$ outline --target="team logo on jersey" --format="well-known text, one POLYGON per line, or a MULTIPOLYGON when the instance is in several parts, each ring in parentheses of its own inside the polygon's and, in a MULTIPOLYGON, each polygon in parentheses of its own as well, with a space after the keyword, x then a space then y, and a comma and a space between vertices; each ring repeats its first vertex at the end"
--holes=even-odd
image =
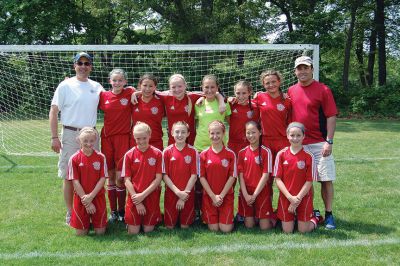
POLYGON ((303 161, 298 161, 297 164, 298 169, 304 169, 305 167, 305 162, 303 161))
POLYGON ((254 159, 256 164, 260 164, 260 156, 255 156, 254 159))
POLYGON ((264 102, 260 105, 265 106, 268 104, 265 102, 264 102))
POLYGON ((231 112, 234 113, 238 113, 237 109, 235 109, 231 112))
POLYGON ((100 165, 101 167, 100 162, 96 161, 97 162, 93 162, 93 166, 95 170, 100 170, 100 165))
POLYGON ((247 116, 250 120, 253 116, 253 111, 247 111, 247 116))
POLYGON ((287 160, 286 159, 283 163, 283 165, 288 165, 289 164, 287 160))
POLYGON ((207 163, 210 164, 213 162, 210 160, 208 160, 207 163))
POLYGON ((139 112, 139 108, 137 108, 136 107, 135 112, 139 112))
POLYGON ((79 165, 79 167, 83 167, 85 165, 81 162, 79 165))
POLYGON ((109 100, 106 100, 105 104, 109 104, 109 100))
POLYGON ((205 109, 205 113, 213 113, 213 112, 212 108, 211 108, 207 106, 205 109))
POLYGON ((184 157, 185 162, 186 164, 190 164, 192 160, 191 156, 188 155, 184 157))
POLYGON ((173 106, 172 105, 170 109, 172 110, 175 110, 175 107, 173 106))
POLYGON ((189 107, 187 104, 184 108, 185 112, 188 113, 189 113, 189 107))
POLYGON ((151 109, 151 113, 154 115, 156 115, 158 112, 158 108, 156 107, 152 107, 151 109))
POLYGON ((248 160, 246 156, 244 159, 244 161, 247 161, 248 160))
POLYGON ((134 161, 134 163, 140 163, 140 161, 137 157, 134 161))
POLYGON ((156 159, 152 157, 148 159, 148 162, 150 166, 154 166, 156 163, 156 159))
POLYGON ((222 159, 221 162, 222 166, 226 168, 227 166, 228 168, 229 163, 230 162, 226 159, 222 159))
POLYGON ((170 161, 175 161, 177 159, 175 157, 171 157, 170 161))
POLYGON ((129 102, 128 99, 124 98, 120 99, 120 101, 121 105, 126 106, 128 103, 129 102))
POLYGON ((95 93, 97 92, 93 89, 91 89, 90 91, 91 93, 95 93))
POLYGON ((282 111, 285 110, 285 106, 283 104, 279 103, 278 105, 277 103, 277 109, 278 111, 282 111))

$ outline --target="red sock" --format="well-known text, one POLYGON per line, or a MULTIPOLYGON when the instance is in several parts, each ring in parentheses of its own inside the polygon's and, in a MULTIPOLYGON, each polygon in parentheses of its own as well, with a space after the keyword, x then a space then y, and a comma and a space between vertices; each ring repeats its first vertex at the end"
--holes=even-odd
POLYGON ((107 190, 109 202, 111 211, 116 211, 117 205, 117 201, 116 186, 114 185, 107 185, 107 190))
POLYGON ((315 216, 310 219, 310 220, 314 225, 314 229, 316 229, 318 225, 319 219, 320 218, 315 216))
POLYGON ((120 186, 117 186, 116 189, 118 204, 118 209, 119 211, 123 211, 125 210, 126 196, 126 189, 124 185, 120 186))

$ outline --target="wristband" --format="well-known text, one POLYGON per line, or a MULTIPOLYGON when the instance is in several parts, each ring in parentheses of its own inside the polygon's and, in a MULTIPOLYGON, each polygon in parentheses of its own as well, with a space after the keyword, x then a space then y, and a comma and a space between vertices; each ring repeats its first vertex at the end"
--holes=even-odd
POLYGON ((326 142, 331 145, 333 144, 333 140, 331 139, 326 139, 326 142))

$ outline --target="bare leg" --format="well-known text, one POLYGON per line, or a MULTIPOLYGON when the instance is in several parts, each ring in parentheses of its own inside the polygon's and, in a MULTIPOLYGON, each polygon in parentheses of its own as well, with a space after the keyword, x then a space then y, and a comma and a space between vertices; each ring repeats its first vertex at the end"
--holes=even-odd
POLYGON ((223 224, 219 223, 218 226, 219 224, 219 228, 222 232, 227 233, 231 232, 233 229, 233 224, 223 224))
POLYGON ((219 228, 218 224, 208 224, 208 226, 209 230, 217 232, 218 230, 219 232, 219 228))
POLYGON ((274 226, 274 222, 270 219, 260 219, 259 221, 259 225, 261 230, 269 230, 273 228, 274 226))
POLYGON ((284 233, 293 233, 294 227, 294 221, 287 222, 283 222, 282 220, 282 228, 284 233))
POLYGON ((73 202, 73 193, 74 191, 72 182, 65 179, 63 183, 63 187, 64 199, 66 205, 67 211, 71 213, 72 212, 73 202))
POLYGON ((325 182, 321 182, 321 195, 325 205, 325 210, 328 211, 332 211, 332 207, 334 192, 333 182, 331 181, 327 181, 325 182))
POLYGON ((255 225, 255 221, 254 217, 245 217, 244 223, 247 228, 253 228, 255 225))
POLYGON ((128 229, 128 234, 138 234, 140 231, 140 226, 128 225, 127 231, 128 229))
POLYGON ((147 225, 143 226, 143 231, 146 233, 154 231, 155 226, 145 226, 147 225))
POLYGON ((104 228, 94 228, 94 230, 97 236, 98 235, 104 235, 106 231, 106 227, 102 227, 104 228))
POLYGON ((76 230, 76 235, 79 236, 83 236, 88 234, 88 229, 83 230, 77 229, 76 230))
POLYGON ((314 230, 316 225, 313 222, 309 221, 306 222, 298 221, 298 231, 301 233, 306 233, 310 232, 314 230))

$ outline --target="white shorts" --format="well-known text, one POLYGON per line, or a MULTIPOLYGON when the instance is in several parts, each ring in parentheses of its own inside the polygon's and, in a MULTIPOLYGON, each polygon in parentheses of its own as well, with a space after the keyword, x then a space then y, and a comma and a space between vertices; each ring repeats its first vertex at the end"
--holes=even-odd
MULTIPOLYGON (((63 128, 61 134, 61 141, 62 147, 60 153, 58 164, 58 176, 63 179, 67 179, 68 169, 68 164, 70 157, 80 149, 80 145, 78 139, 79 131, 72 130, 63 128)), ((98 137, 95 145, 95 149, 99 151, 99 139, 98 137)))
POLYGON ((304 148, 310 151, 314 156, 315 162, 317 163, 318 175, 318 179, 316 179, 320 182, 333 181, 336 179, 336 173, 334 159, 332 154, 326 157, 322 157, 322 150, 325 143, 326 142, 318 142, 320 143, 316 143, 305 145, 304 144, 304 148))

